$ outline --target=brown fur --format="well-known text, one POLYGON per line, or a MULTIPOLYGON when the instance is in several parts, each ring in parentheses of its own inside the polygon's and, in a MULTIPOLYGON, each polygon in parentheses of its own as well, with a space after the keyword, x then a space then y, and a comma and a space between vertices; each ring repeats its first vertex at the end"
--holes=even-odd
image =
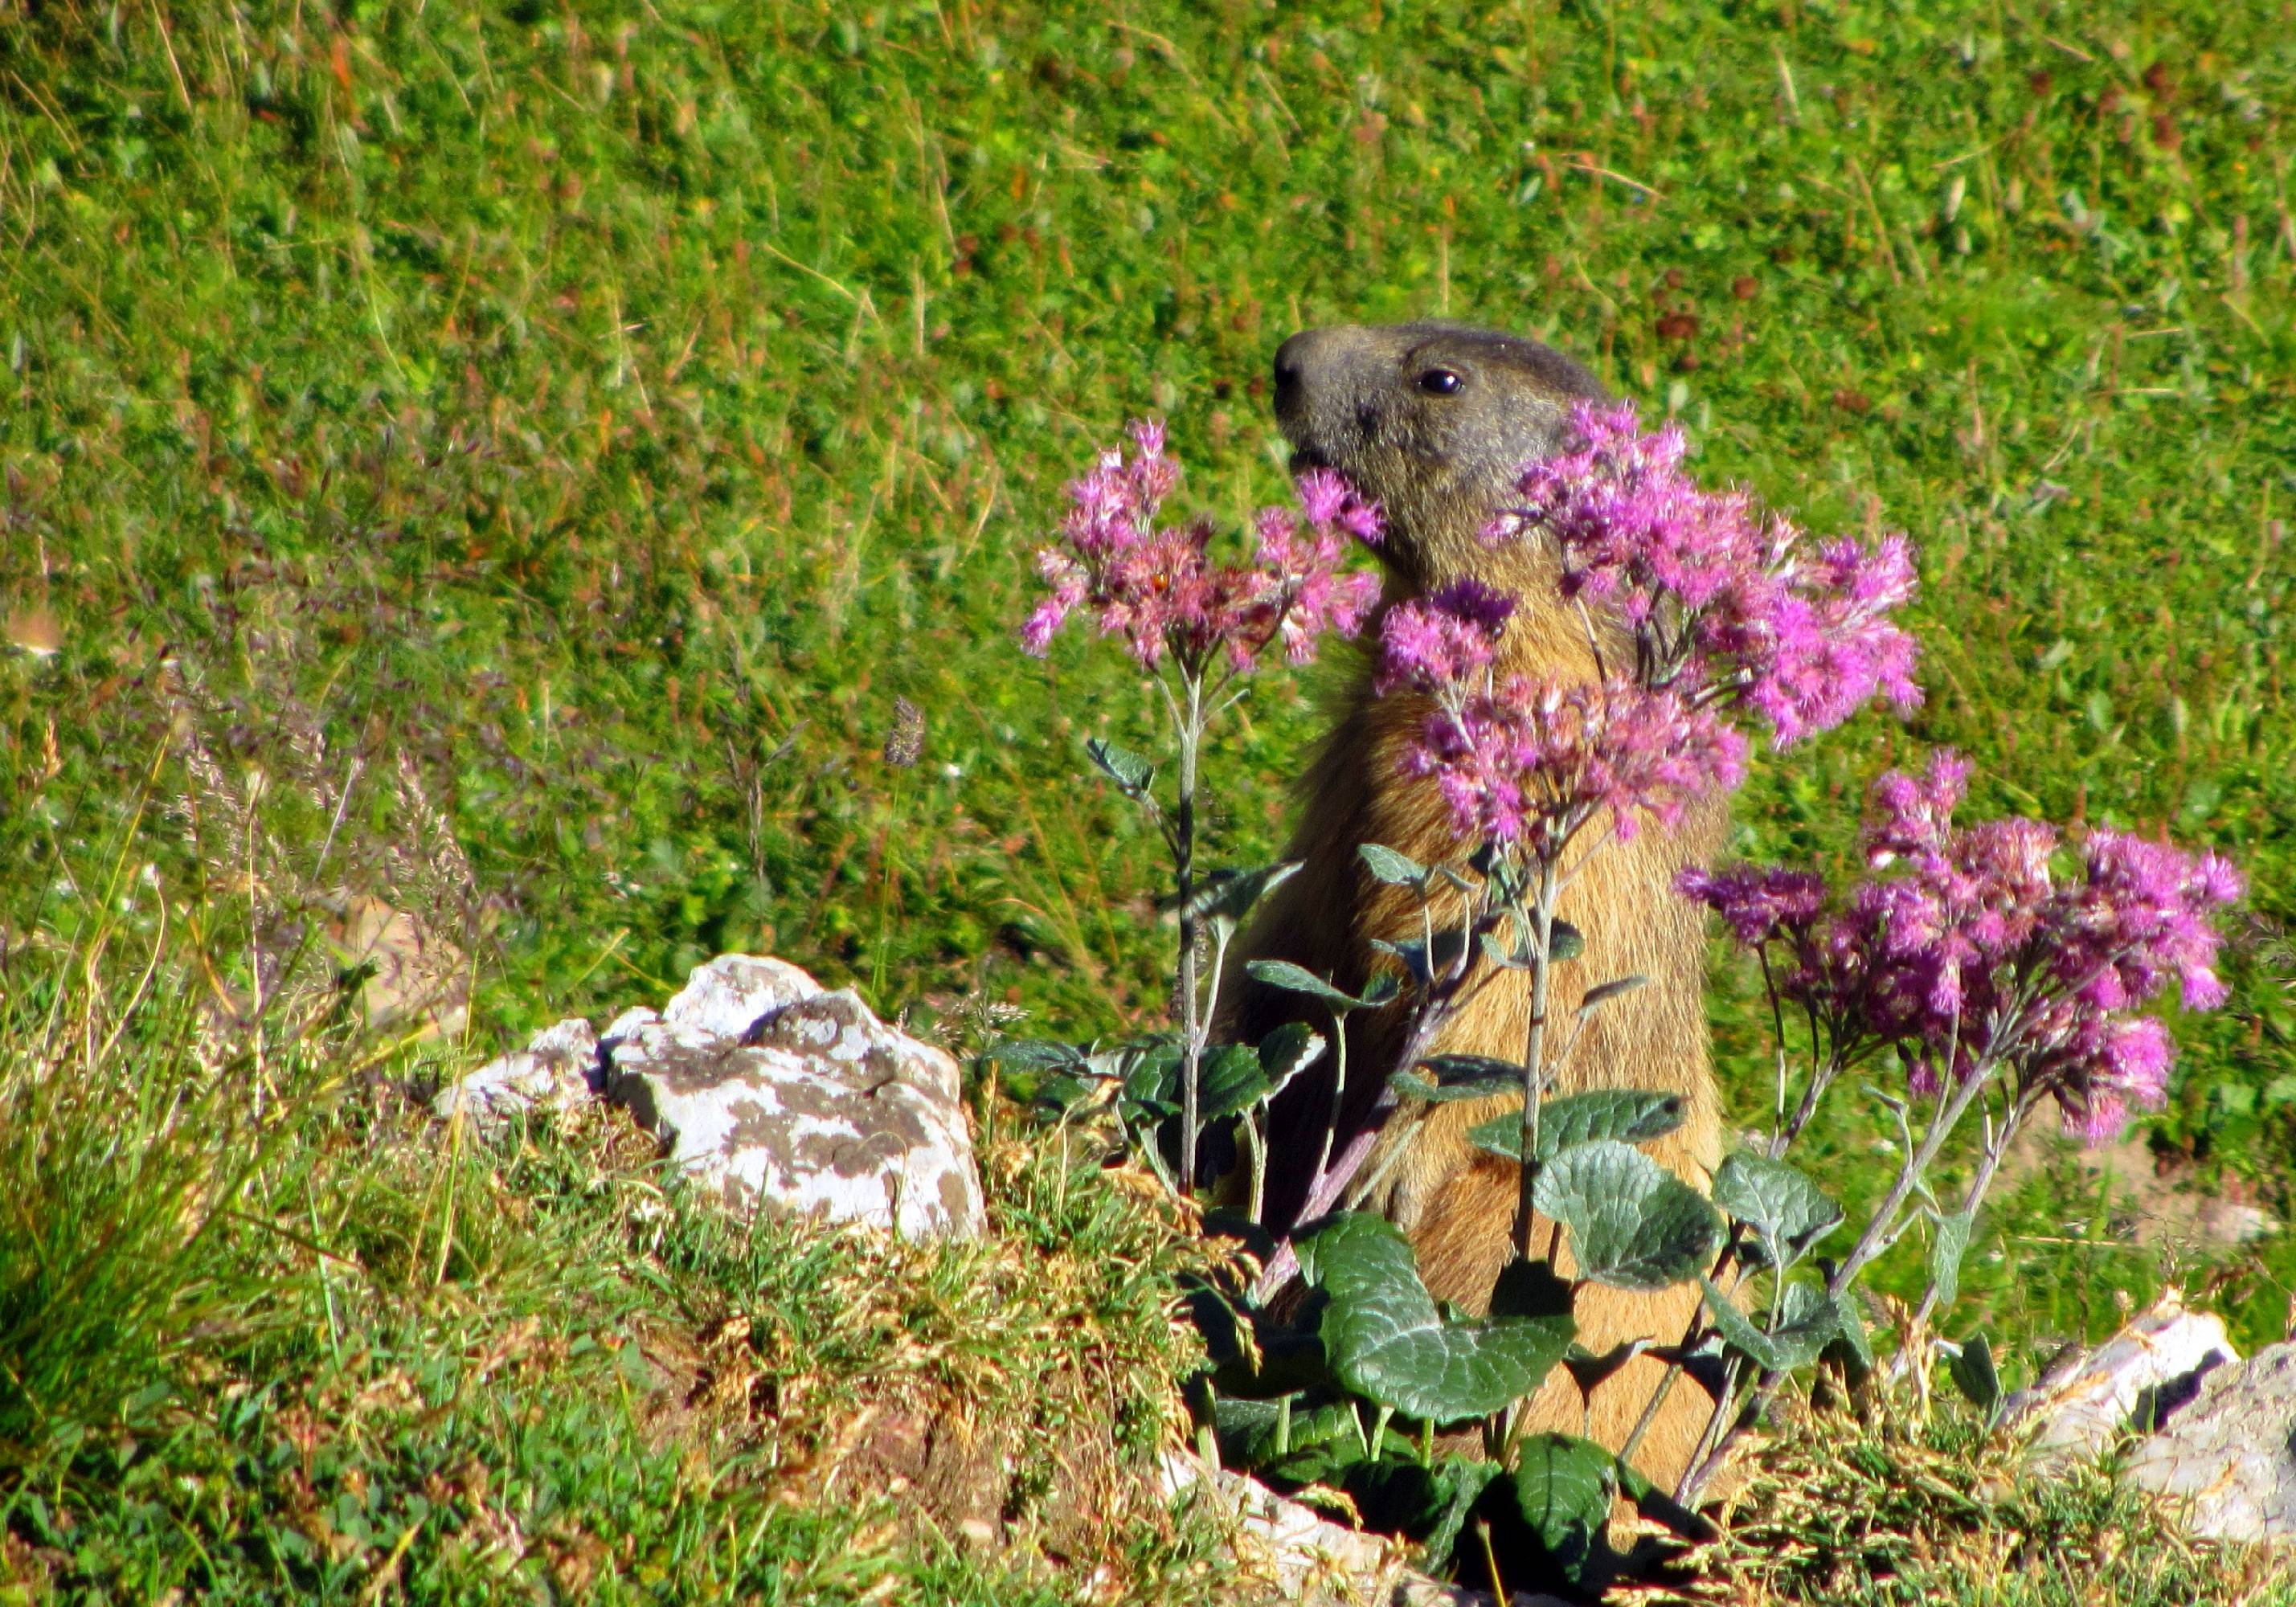
MULTIPOLYGON (((1278 415, 1301 461, 1335 465, 1388 512, 1389 604, 1468 574, 1519 599, 1500 646, 1500 672, 1595 678, 1596 638, 1608 652, 1623 644, 1616 626, 1559 601, 1552 550, 1536 541, 1496 551, 1478 538, 1523 463, 1555 447, 1570 400, 1601 394, 1585 371, 1538 344, 1451 324, 1316 331, 1288 341, 1277 358, 1278 415), (1461 377, 1455 394, 1430 394, 1419 376, 1438 366, 1461 377)), ((1718 1158, 1718 1115, 1702 1000, 1704 941, 1699 911, 1671 890, 1677 871, 1718 849, 1725 821, 1718 805, 1669 831, 1652 823, 1594 853, 1562 897, 1559 913, 1585 934, 1584 955, 1556 970, 1548 1019, 1565 1037, 1585 988, 1636 972, 1650 982, 1601 1006, 1569 1049, 1557 1089, 1623 1086, 1675 1090, 1687 1096, 1686 1125, 1648 1152, 1702 1189, 1718 1158)), ((1337 724, 1301 783, 1302 815, 1286 855, 1303 866, 1275 895, 1235 954, 1235 1035, 1249 1042, 1292 1017, 1316 1020, 1316 1006, 1242 979, 1243 959, 1286 958, 1357 991, 1375 967, 1369 939, 1416 935, 1414 897, 1369 877, 1356 847, 1378 842, 1431 865, 1464 853, 1434 788, 1400 774, 1396 758, 1426 712, 1413 699, 1374 697, 1367 665, 1346 693, 1337 724)), ((1517 1196, 1516 1168, 1470 1146, 1465 1129, 1505 1108, 1497 1101, 1446 1103, 1391 1125, 1369 1168, 1404 1148, 1371 1201, 1411 1236, 1428 1287, 1438 1297, 1480 1313, 1509 1254, 1517 1196)), ((1332 1111, 1333 1062, 1331 1056, 1280 1097, 1271 1116, 1268 1224, 1286 1229, 1304 1202, 1332 1111)), ((1642 1357, 1596 1389, 1588 1417, 1570 1378, 1559 1370, 1531 1406, 1532 1427, 1587 1433, 1617 1448, 1644 1409, 1661 1365, 1642 1357)), ((1575 1308, 1581 1343, 1598 1353, 1635 1337, 1674 1343, 1693 1314, 1695 1287, 1646 1296, 1587 1285, 1575 1308)), ((1444 1032, 1437 1049, 1521 1060, 1530 1012, 1526 978, 1507 972, 1480 989, 1444 1032)), ((1362 1129, 1400 1045, 1401 1010, 1352 1018, 1338 1146, 1362 1129)), ((1703 1390, 1679 1381, 1635 1458, 1647 1475, 1668 1483, 1680 1475, 1711 1404, 1703 1390)), ((1551 1248, 1556 1234, 1541 1218, 1532 1243, 1551 1248)))

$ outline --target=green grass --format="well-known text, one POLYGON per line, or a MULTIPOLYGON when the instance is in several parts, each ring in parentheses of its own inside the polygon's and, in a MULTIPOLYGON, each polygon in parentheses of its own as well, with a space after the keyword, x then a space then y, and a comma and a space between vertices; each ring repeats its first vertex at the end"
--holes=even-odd
MULTIPOLYGON (((14 1197, 81 1201, 149 1266, 187 1232, 234 1257, 243 1235, 156 1209, 213 1173, 212 1136, 249 1095, 201 1057, 206 1032, 240 1054, 278 974, 309 962, 339 888, 419 912, 471 962, 472 1041, 414 1050, 453 1062, 555 1017, 657 998, 711 952, 770 948, 920 1021, 978 992, 1078 1037, 1155 1016, 1165 937, 1147 917, 1160 849, 1078 765, 1082 736, 1152 737, 1153 693, 1113 655, 1071 642, 1039 666, 1011 641, 1061 484, 1135 412, 1169 414, 1194 502, 1230 518, 1283 491, 1263 374, 1276 340, 1309 323, 1445 313, 1540 333, 1693 433, 1703 473, 1742 480, 1816 529, 1900 525, 1921 544, 1928 705, 1907 727, 1872 717, 1759 775, 1737 808, 1743 849, 1840 860, 1869 776, 1929 742, 1969 750, 1986 805, 2170 832, 2232 853, 2254 888, 2229 1011, 2180 1024, 2185 1067, 2156 1144, 2294 1212, 2296 734, 2284 686, 2296 485, 2296 237, 2289 192, 2296 50, 2285 6, 1963 4, 1218 6, 538 4, 88 6, 0 4, 0 617, 16 650, 0 657, 0 963, 11 1020, 109 1024, 149 953, 173 1026, 139 1025, 102 1071, 159 1135, 178 1084, 193 1090, 144 1192, 0 1132, 14 1197), (927 715, 924 764, 902 772, 879 757, 897 696, 927 715), (99 985, 66 963, 104 947, 99 985)), ((2059 1167, 1996 1210, 2019 1236, 1971 1267, 1961 1315, 2018 1341, 2105 1327, 2163 1275, 2059 1167)), ((1271 853, 1316 711, 1317 676, 1265 684, 1215 752, 1217 853, 1240 862, 1271 853)), ((119 1333, 48 1345, 119 1360, 50 1408, 98 1424, 126 1380, 187 1365, 237 1290, 198 1252, 179 1297, 86 1307, 119 1333)), ((459 1365, 437 1294, 407 1294, 393 1361, 316 1361, 308 1288, 275 1394, 459 1365)), ((2193 1268, 2250 1344, 2278 1338, 2296 1272, 2286 1236, 2193 1268)), ((1735 1119, 1761 1121, 1766 1073, 1749 977, 1725 964, 1715 994, 1735 1119)), ((315 996, 299 1078, 346 1090, 405 1070, 315 996)), ((233 1419, 216 1383, 184 1457, 270 1456, 269 1404, 233 1419)), ((1870 1186, 1871 1111, 1848 1108, 1814 1137, 1814 1165, 1852 1196, 1870 1186)), ((163 1490, 119 1556, 195 1555, 218 1535, 163 1490)), ((320 1129, 289 1124, 232 1158, 269 1179, 316 1167, 320 1129)), ((506 1271, 448 1271, 490 1323, 532 1300, 506 1271)), ((849 1538, 824 1515, 788 1518, 787 1555, 834 1556, 849 1538)), ((73 1103, 19 1068, 5 1115, 73 1103)), ((623 1471, 583 1474, 569 1511, 604 1512, 623 1471)), ((360 1216, 296 1230, 336 1255, 360 1216)), ((655 1303, 693 1275, 629 1274, 655 1303)), ((605 1398, 570 1381, 563 1420, 605 1398)))

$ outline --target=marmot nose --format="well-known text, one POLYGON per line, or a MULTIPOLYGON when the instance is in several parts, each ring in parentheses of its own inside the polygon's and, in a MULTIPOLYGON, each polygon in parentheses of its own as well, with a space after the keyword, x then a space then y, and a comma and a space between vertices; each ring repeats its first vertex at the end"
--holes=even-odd
POLYGON ((1353 332, 1341 326, 1306 330, 1291 336, 1278 348, 1275 359, 1275 405, 1279 419, 1300 416, 1298 411, 1307 406, 1311 389, 1329 390, 1334 373, 1343 365, 1349 350, 1349 337, 1353 332))
POLYGON ((1275 356, 1273 372, 1275 391, 1275 403, 1279 414, 1290 412, 1301 399, 1307 360, 1317 332, 1311 331, 1295 334, 1282 343, 1275 356))

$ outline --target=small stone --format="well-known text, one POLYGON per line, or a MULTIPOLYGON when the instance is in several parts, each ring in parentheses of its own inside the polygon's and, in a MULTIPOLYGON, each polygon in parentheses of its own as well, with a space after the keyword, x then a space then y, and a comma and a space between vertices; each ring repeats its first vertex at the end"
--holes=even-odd
POLYGON ((2246 1362, 2218 1367, 2204 1379, 2195 1398, 2164 1429, 2144 1439, 2133 1452, 2122 1475, 2129 1484, 2181 1503, 2183 1521, 2194 1534, 2211 1538, 2255 1543, 2296 1537, 2296 1345, 2284 1343, 2268 1348, 2246 1362))
POLYGON ((496 1058, 442 1089, 432 1102, 434 1116, 449 1120, 460 1111, 465 1121, 488 1128, 521 1113, 563 1111, 594 1097, 603 1081, 599 1039, 586 1021, 570 1018, 537 1034, 524 1049, 496 1058))
POLYGON ((2030 1390, 2019 1391, 2007 1401, 2005 1419, 2031 1426, 2030 1453, 2039 1464, 2094 1456, 2104 1452, 2132 1427, 2145 1429, 2167 1421, 2197 1392, 2205 1375, 2240 1357, 2219 1316, 2185 1310, 2177 1293, 2170 1291, 2130 1321, 2112 1339, 2030 1390))
POLYGON ((666 1154, 737 1211, 764 1210, 888 1227, 908 1238, 976 1234, 985 1226, 985 1210, 961 1102, 960 1074, 952 1057, 883 1023, 849 990, 825 992, 799 968, 777 960, 728 955, 699 968, 662 1013, 627 1012, 606 1033, 607 1094, 661 1141, 666 1154))
MULTIPOLYGON (((1405 1565, 1400 1543, 1331 1521, 1302 1504, 1288 1499, 1240 1472, 1208 1469, 1193 1455, 1173 1450, 1166 1454, 1159 1470, 1167 1497, 1177 1499, 1205 1488, 1210 1472, 1209 1492, 1236 1521, 1236 1558, 1245 1571, 1275 1587, 1283 1600, 1322 1607, 1352 1607, 1357 1603, 1381 1603, 1384 1607, 1495 1607, 1488 1593, 1438 1580, 1405 1565)), ((1516 1593, 1511 1607, 1567 1607, 1557 1597, 1516 1593)))

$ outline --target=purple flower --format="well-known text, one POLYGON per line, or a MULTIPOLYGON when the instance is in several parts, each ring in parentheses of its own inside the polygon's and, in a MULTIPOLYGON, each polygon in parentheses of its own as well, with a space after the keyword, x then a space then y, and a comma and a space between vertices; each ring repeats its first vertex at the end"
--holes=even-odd
POLYGON ((1277 642, 1294 663, 1310 659, 1323 633, 1357 634, 1378 598, 1378 580, 1371 573, 1340 569, 1354 542, 1377 542, 1383 533, 1380 513, 1328 470, 1302 475, 1298 487, 1307 522, 1284 509, 1265 509, 1255 519, 1257 548, 1252 566, 1218 566, 1209 556, 1213 528, 1202 519, 1175 526, 1159 525, 1157 514, 1178 480, 1160 421, 1136 421, 1129 428, 1135 452, 1103 452, 1090 472, 1068 487, 1070 505, 1060 529, 1061 544, 1039 551, 1037 566, 1048 591, 1020 628, 1024 649, 1041 656, 1066 619, 1079 608, 1090 609, 1101 634, 1122 637, 1136 660, 1152 669, 1171 653, 1193 675, 1221 658, 1236 672, 1250 668, 1277 642))
POLYGON ((1496 645, 1514 608, 1512 600, 1472 580, 1460 580, 1420 601, 1406 601, 1390 609, 1382 620, 1382 655, 1374 688, 1382 696, 1403 685, 1439 695, 1472 690, 1476 677, 1493 662, 1496 645))
POLYGON ((1914 1092, 1934 1095, 1946 1080, 2007 1066, 2022 1099, 2054 1098, 2070 1128, 2096 1142, 2119 1134, 2132 1111, 2160 1108, 2174 1050, 2165 1024, 2139 1012, 2176 979, 2186 1008, 2212 1009, 2226 995, 2214 966, 2221 939, 2212 917, 2241 895, 2240 877, 2222 857, 2105 829, 2089 832, 2070 874, 2059 868, 2061 833, 2048 824, 2021 817, 1956 824, 1970 768, 1954 754, 1939 753, 1919 776, 1892 771, 1875 783, 1864 838, 1870 873, 1837 900, 1824 900, 1804 873, 1752 868, 1685 873, 1681 890, 1720 914, 1738 941, 1770 956, 1769 972, 1784 999, 1808 1006, 1840 1047, 1895 1042, 1909 1054, 1914 1092))
POLYGON ((1686 444, 1677 425, 1640 433, 1633 406, 1579 405, 1574 411, 1575 449, 1529 466, 1518 485, 1522 503, 1484 533, 1496 542, 1544 531, 1558 545, 1564 596, 1610 599, 1635 634, 1645 680, 1688 685, 1697 698, 1726 698, 1762 716, 1780 749, 1841 723, 1877 695, 1903 710, 1921 701, 1912 676, 1917 644, 1890 616, 1910 602, 1916 586, 1910 549, 1902 535, 1885 536, 1870 550, 1845 538, 1810 550, 1790 521, 1759 516, 1746 492, 1702 490, 1681 471, 1686 444))
POLYGON ((1698 797, 1738 785, 1745 771, 1745 739, 1711 709, 1693 709, 1669 690, 1651 691, 1620 676, 1603 685, 1563 685, 1515 676, 1491 691, 1438 702, 1399 758, 1404 772, 1434 778, 1463 836, 1529 844, 1537 853, 1550 854, 1586 823, 1607 810, 1621 840, 1634 837, 1645 816, 1671 825, 1698 797))

